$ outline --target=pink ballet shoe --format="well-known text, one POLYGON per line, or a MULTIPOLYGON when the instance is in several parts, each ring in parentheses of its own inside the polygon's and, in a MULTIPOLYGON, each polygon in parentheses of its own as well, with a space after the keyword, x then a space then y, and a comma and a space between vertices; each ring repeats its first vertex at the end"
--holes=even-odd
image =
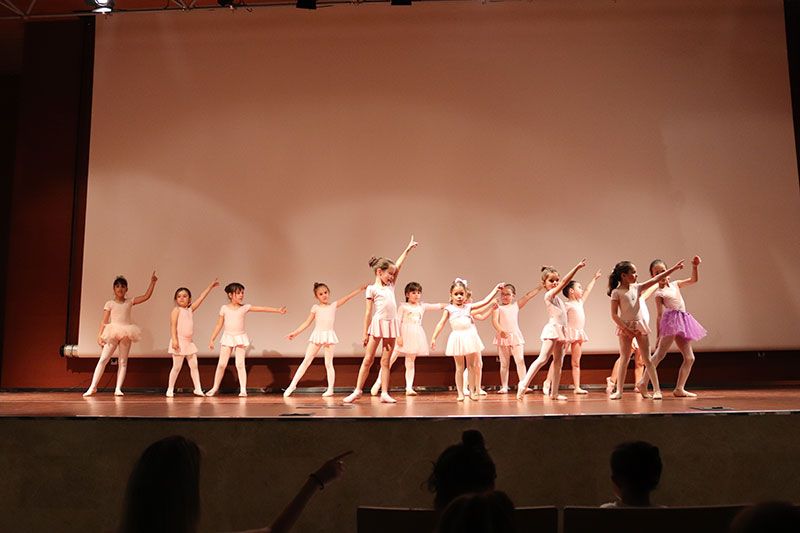
POLYGON ((376 396, 380 393, 380 389, 381 387, 380 382, 376 382, 373 386, 370 391, 371 396, 376 396))
POLYGON ((168 390, 165 395, 167 398, 171 398, 174 397, 174 392, 170 390, 168 390))
POLYGON ((380 402, 383 403, 391 403, 389 404, 397 403, 397 400, 392 397, 387 393, 382 393, 380 396, 380 402))
POLYGON ((470 392, 469 396, 470 400, 474 401, 478 401, 480 399, 480 395, 476 393, 470 392))
POLYGON ((611 394, 613 393, 615 388, 615 384, 612 379, 613 378, 607 377, 606 380, 606 392, 607 394, 611 394))
POLYGON ((576 387, 573 391, 574 394, 579 395, 587 395, 588 393, 588 391, 580 387, 576 387))
POLYGON ((622 393, 619 391, 615 391, 609 395, 609 399, 612 400, 620 400, 622 397, 622 393))
POLYGON ((342 400, 344 404, 351 404, 362 396, 362 391, 357 389, 356 389, 349 395, 342 400))
POLYGON ((330 397, 334 396, 334 390, 332 389, 327 389, 322 395, 322 397, 330 397))
POLYGON ((526 388, 522 388, 517 390, 516 396, 517 400, 522 400, 525 394, 527 393, 528 389, 526 388))
POLYGON ((198 389, 193 391, 194 396, 203 397, 205 397, 205 393, 200 389, 198 389))
POLYGON ((675 389, 673 392, 673 396, 677 397, 692 398, 698 397, 697 396, 697 394, 687 391, 684 389, 675 389))
POLYGON ((483 388, 479 388, 478 390, 478 394, 481 396, 487 396, 488 394, 483 388))
POLYGON ((295 390, 295 387, 290 386, 284 391, 283 396, 285 398, 289 398, 295 390))
POLYGON ((419 394, 412 388, 410 389, 406 389, 405 391, 405 395, 408 396, 416 396, 419 394))
POLYGON ((248 395, 246 391, 242 391, 237 395, 240 397, 247 397, 248 395))
POLYGON ((117 389, 114 393, 114 396, 119 397, 123 397, 124 395, 124 394, 121 390, 117 389))
POLYGON ((660 391, 655 391, 652 396, 652 399, 655 400, 662 400, 663 398, 662 392, 659 390, 660 391))
POLYGON ((96 395, 97 389, 95 388, 91 388, 84 392, 82 396, 85 397, 89 397, 94 395, 95 393, 96 395))
POLYGON ((213 397, 218 393, 218 389, 215 389, 213 388, 206 392, 206 397, 213 397))
POLYGON ((551 385, 549 381, 545 380, 543 384, 542 390, 544 396, 550 396, 551 389, 551 385))
POLYGON ((560 401, 567 401, 568 399, 567 395, 559 394, 554 397, 551 397, 551 399, 554 399, 560 401))
POLYGON ((499 389, 497 393, 500 394, 506 394, 509 392, 509 388, 507 387, 503 387, 499 389))
POLYGON ((464 402, 465 400, 465 396, 463 394, 459 394, 457 397, 457 402, 464 402))

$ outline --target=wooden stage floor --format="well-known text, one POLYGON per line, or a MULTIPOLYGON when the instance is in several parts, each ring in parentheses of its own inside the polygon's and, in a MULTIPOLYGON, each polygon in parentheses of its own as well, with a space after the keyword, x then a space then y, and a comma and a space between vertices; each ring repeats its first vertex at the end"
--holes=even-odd
POLYGON ((697 390, 698 398, 675 398, 668 392, 661 401, 647 400, 627 391, 622 400, 612 401, 599 389, 585 396, 576 396, 567 390, 568 401, 545 400, 539 391, 530 393, 520 402, 512 395, 501 395, 491 392, 480 401, 455 402, 455 392, 424 392, 415 397, 405 397, 402 392, 395 394, 398 404, 383 404, 375 397, 365 396, 355 404, 348 406, 341 403, 344 394, 338 394, 332 398, 321 398, 318 393, 297 393, 287 400, 278 394, 251 393, 246 399, 232 395, 223 395, 213 398, 202 398, 183 393, 167 399, 162 394, 130 392, 118 399, 109 393, 100 393, 90 398, 83 398, 79 392, 0 392, 0 418, 149 418, 200 419, 237 418, 252 419, 284 419, 337 418, 352 419, 397 418, 491 418, 596 417, 619 416, 778 413, 800 413, 800 388, 771 388, 773 389, 697 390))

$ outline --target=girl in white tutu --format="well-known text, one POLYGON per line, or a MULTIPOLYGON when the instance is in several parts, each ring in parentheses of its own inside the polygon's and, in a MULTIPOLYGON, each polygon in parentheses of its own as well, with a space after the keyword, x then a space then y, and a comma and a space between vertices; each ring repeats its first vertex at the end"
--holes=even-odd
POLYGON ((358 294, 366 289, 366 284, 330 304, 330 290, 326 284, 318 282, 314 284, 313 292, 319 303, 312 306, 309 316, 300 326, 287 335, 287 339, 292 340, 306 329, 316 320, 315 328, 310 335, 304 358, 297 370, 289 386, 284 393, 285 398, 290 397, 320 349, 324 350, 324 360, 327 378, 327 388, 321 396, 326 397, 334 396, 335 371, 333 361, 335 345, 339 342, 334 328, 336 310, 358 294))
POLYGON ((562 280, 557 270, 550 266, 542 266, 542 286, 546 291, 544 299, 549 318, 548 323, 544 326, 540 338, 542 342, 539 356, 528 370, 522 382, 519 383, 517 391, 517 399, 522 399, 527 390, 529 384, 537 372, 548 362, 551 352, 553 357, 553 374, 550 383, 551 389, 544 391, 545 396, 560 400, 567 400, 566 396, 559 394, 559 389, 564 349, 566 342, 566 309, 558 294, 572 279, 577 272, 586 265, 585 259, 577 264, 562 280))
POLYGON ((526 372, 526 368, 524 360, 524 345, 525 341, 520 330, 518 319, 518 312, 544 288, 539 286, 523 295, 519 300, 515 301, 516 291, 514 285, 508 283, 501 289, 500 298, 500 305, 493 310, 492 323, 496 333, 493 343, 497 346, 500 363, 500 375, 501 387, 497 393, 506 394, 509 390, 509 375, 510 361, 513 356, 518 376, 518 382, 522 382, 526 372))
POLYGON ((174 298, 176 306, 171 312, 170 321, 171 338, 168 353, 172 354, 173 364, 169 377, 166 397, 174 397, 174 387, 185 358, 189 367, 194 387, 193 392, 195 396, 204 396, 200 381, 197 359, 197 348, 193 341, 193 314, 213 289, 220 285, 216 278, 207 288, 203 290, 196 300, 192 301, 191 291, 187 288, 182 287, 176 290, 174 298))
POLYGON ((455 383, 457 391, 457 401, 464 401, 463 374, 466 365, 468 371, 470 399, 475 400, 479 399, 479 376, 478 357, 484 346, 474 326, 473 315, 479 313, 492 303, 493 296, 502 289, 505 283, 500 283, 481 301, 474 303, 467 303, 468 296, 467 281, 457 277, 450 287, 450 304, 445 307, 442 317, 435 329, 431 341, 431 349, 435 349, 436 339, 443 329, 445 322, 449 320, 451 328, 451 332, 445 350, 445 356, 453 356, 455 365, 455 383))
POLYGON ((243 304, 245 288, 241 283, 233 282, 225 286, 225 291, 230 302, 220 307, 219 316, 208 346, 212 351, 215 347, 215 341, 220 331, 224 328, 221 340, 221 346, 219 359, 215 374, 213 387, 207 392, 205 396, 215 396, 219 390, 231 353, 234 353, 237 372, 240 388, 239 397, 247 397, 246 385, 247 379, 245 361, 247 349, 250 345, 250 340, 244 328, 245 316, 248 312, 260 312, 286 314, 287 310, 286 306, 278 308, 274 307, 253 306, 249 304, 243 304))
POLYGON ((131 299, 126 298, 128 287, 128 281, 123 277, 118 275, 113 284, 114 299, 106 302, 97 341, 102 348, 101 354, 94 372, 91 384, 83 396, 87 397, 96 393, 99 381, 109 360, 119 346, 117 376, 115 392, 115 396, 123 396, 122 387, 126 374, 129 351, 132 342, 137 342, 141 336, 141 329, 131 322, 131 310, 133 305, 137 305, 146 301, 151 297, 158 278, 154 270, 151 276, 150 284, 145 294, 131 299))
MULTIPOLYGON (((687 279, 672 281, 667 277, 661 278, 658 289, 655 293, 655 299, 657 311, 657 331, 659 340, 657 348, 652 358, 652 364, 656 367, 664 358, 674 342, 683 356, 683 361, 679 370, 677 382, 673 394, 677 397, 696 397, 696 394, 686 390, 685 386, 695 359, 691 343, 706 336, 707 332, 686 310, 680 288, 694 284, 698 281, 698 271, 701 258, 695 255, 692 260, 692 276, 687 279)), ((657 275, 667 270, 664 261, 657 259, 650 264, 650 275, 657 275)), ((647 385, 646 375, 639 385, 640 391, 646 391, 647 385)))
MULTIPOLYGON (((415 375, 415 360, 417 356, 428 356, 429 352, 427 337, 422 325, 423 316, 426 311, 443 309, 446 304, 431 304, 421 302, 422 286, 416 282, 410 282, 405 287, 405 302, 398 307, 400 334, 397 338, 390 362, 390 368, 401 354, 405 359, 405 395, 410 396, 418 395, 413 386, 415 375)), ((381 372, 371 390, 373 396, 378 394, 381 381, 381 372)))

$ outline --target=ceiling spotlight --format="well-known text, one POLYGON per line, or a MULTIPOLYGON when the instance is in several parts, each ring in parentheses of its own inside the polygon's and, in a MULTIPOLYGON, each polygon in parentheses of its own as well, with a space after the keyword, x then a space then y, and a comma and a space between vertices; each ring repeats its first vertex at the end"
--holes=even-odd
POLYGON ((115 2, 112 0, 86 0, 87 5, 92 8, 92 12, 105 14, 113 11, 115 2))
POLYGON ((296 8, 301 9, 307 9, 314 10, 317 8, 316 4, 316 0, 297 0, 296 3, 296 8))

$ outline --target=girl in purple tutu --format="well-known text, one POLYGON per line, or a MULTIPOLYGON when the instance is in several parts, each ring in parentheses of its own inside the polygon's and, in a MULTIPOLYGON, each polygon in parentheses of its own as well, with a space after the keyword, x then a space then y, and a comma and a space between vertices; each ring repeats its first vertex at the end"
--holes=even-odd
MULTIPOLYGON (((657 329, 659 341, 657 349, 652 358, 652 363, 656 366, 663 360, 674 341, 683 356, 683 361, 679 370, 677 382, 673 394, 677 397, 696 397, 696 394, 686 390, 685 386, 695 359, 691 343, 701 339, 706 336, 707 332, 686 310, 680 288, 696 283, 698 279, 698 269, 702 259, 698 256, 694 256, 692 260, 692 278, 672 281, 666 276, 659 281, 659 287, 655 294, 655 299, 657 310, 657 329)), ((650 273, 654 276, 666 271, 666 265, 661 259, 655 259, 650 266, 650 273)), ((646 390, 648 380, 646 374, 639 386, 642 391, 646 390)))

